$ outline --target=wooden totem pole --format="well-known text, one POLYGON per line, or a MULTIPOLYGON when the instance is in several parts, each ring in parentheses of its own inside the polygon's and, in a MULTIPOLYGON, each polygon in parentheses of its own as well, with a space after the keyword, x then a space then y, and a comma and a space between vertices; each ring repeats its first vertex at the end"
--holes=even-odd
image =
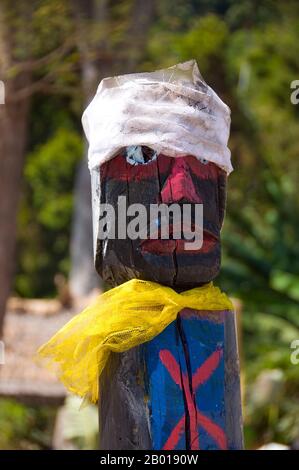
POLYGON ((232 170, 227 144, 230 125, 230 110, 202 78, 194 60, 159 71, 107 78, 102 81, 94 98, 83 114, 83 125, 89 141, 89 163, 92 181, 95 269, 112 288, 100 296, 95 303, 76 316, 39 349, 40 355, 57 368, 60 378, 70 391, 99 404, 100 448, 107 450, 159 450, 242 449, 243 445, 238 353, 237 349, 235 316, 231 300, 211 283, 219 272, 221 253, 220 234, 225 212, 227 174, 232 170))
MULTIPOLYGON (((232 169, 227 144, 230 122, 230 110, 202 78, 194 60, 157 72, 126 75, 103 80, 94 99, 84 113, 83 124, 90 144, 89 159, 92 178, 95 255, 96 270, 112 288, 133 279, 151 281, 170 287, 178 293, 208 285, 219 274, 221 254, 220 234, 225 212, 227 175, 232 169), (147 222, 139 229, 143 237, 129 237, 120 219, 129 207, 134 207, 124 225, 128 224, 140 205, 149 210, 156 203, 170 208, 172 204, 191 207, 191 225, 187 228, 184 221, 178 226, 172 214, 168 220, 169 238, 161 237, 161 217, 147 222), (109 212, 105 223, 100 208, 107 205, 115 209, 116 236, 111 238, 98 235, 109 221, 109 212), (201 230, 202 242, 200 248, 186 249, 185 242, 189 231, 201 230), (194 217, 194 211, 198 204, 204 209, 200 228, 194 217), (157 228, 155 237, 151 237, 150 225, 154 222, 157 228)), ((238 353, 235 314, 231 309, 216 310, 183 308, 175 320, 153 339, 125 352, 112 354, 100 378, 99 416, 100 432, 100 448, 105 450, 130 449, 178 450, 219 449, 242 449, 243 445, 238 353)))

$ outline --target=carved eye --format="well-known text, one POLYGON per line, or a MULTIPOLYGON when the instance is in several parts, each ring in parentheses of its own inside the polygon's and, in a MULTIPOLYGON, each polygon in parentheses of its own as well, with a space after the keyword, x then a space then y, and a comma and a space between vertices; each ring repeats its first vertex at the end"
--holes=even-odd
POLYGON ((210 162, 209 161, 203 158, 199 158, 199 161, 205 165, 206 165, 210 162))
POLYGON ((155 160, 156 160, 157 156, 157 152, 156 152, 148 147, 144 146, 128 146, 125 150, 126 159, 128 163, 135 166, 136 165, 145 165, 150 163, 155 160))

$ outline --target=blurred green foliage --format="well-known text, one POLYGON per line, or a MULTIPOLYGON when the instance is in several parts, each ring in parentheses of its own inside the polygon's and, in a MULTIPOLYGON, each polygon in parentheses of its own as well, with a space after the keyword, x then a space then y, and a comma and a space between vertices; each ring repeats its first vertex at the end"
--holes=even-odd
MULTIPOLYGON (((243 301, 242 323, 246 393, 246 437, 248 447, 274 440, 289 444, 299 435, 299 368, 290 362, 290 342, 299 337, 299 249, 298 238, 299 216, 298 182, 299 174, 299 105, 295 106, 290 103, 290 83, 299 77, 299 6, 297 1, 252 0, 176 0, 161 0, 157 5, 157 11, 142 59, 137 70, 150 70, 193 58, 197 59, 202 76, 219 94, 232 110, 232 123, 230 145, 235 172, 229 177, 228 208, 223 234, 223 256, 222 271, 218 281, 227 292, 243 301), (281 371, 282 398, 276 402, 270 399, 262 404, 254 400, 260 374, 268 370, 281 371)), ((50 97, 39 95, 34 97, 22 204, 19 221, 18 265, 15 288, 17 293, 24 296, 47 296, 55 294, 53 279, 56 272, 68 273, 69 265, 68 251, 73 197, 72 192, 76 167, 83 150, 79 122, 82 102, 79 71, 73 67, 77 54, 72 50, 66 63, 56 63, 55 76, 59 84, 72 86, 78 92, 66 97, 63 93, 50 97)), ((68 11, 57 15, 62 7, 58 0, 47 0, 36 27, 36 49, 48 42, 52 22, 60 34, 71 34, 72 28, 68 11), (44 30, 48 17, 52 20, 44 30)), ((121 0, 113 14, 123 19, 111 29, 109 23, 101 26, 106 35, 106 49, 117 57, 113 63, 113 73, 122 73, 123 69, 118 70, 117 59, 126 22, 133 1, 121 0)), ((98 30, 93 24, 92 35, 98 30)))
POLYGON ((51 448, 52 436, 55 421, 56 409, 51 407, 32 407, 21 404, 13 400, 4 399, 0 399, 0 420, 1 424, 0 439, 0 450, 30 450, 47 449, 51 448))
POLYGON ((26 162, 25 171, 26 186, 19 219, 19 271, 16 276, 16 288, 21 295, 28 296, 48 296, 54 294, 53 283, 54 277, 57 272, 67 275, 69 270, 69 242, 72 216, 74 179, 77 165, 82 156, 83 149, 82 138, 77 132, 62 126, 45 143, 38 146, 33 152, 29 154, 26 162))

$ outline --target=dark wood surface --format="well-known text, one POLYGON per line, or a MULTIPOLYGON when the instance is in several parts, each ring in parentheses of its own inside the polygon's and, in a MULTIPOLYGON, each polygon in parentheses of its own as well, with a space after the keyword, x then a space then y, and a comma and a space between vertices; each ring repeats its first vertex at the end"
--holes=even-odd
POLYGON ((226 429, 228 440, 228 447, 231 449, 235 449, 240 450, 244 448, 243 426, 241 394, 240 373, 240 358, 238 349, 237 332, 237 321, 235 312, 227 312, 225 316, 225 383, 225 389, 226 429))
POLYGON ((100 380, 99 419, 99 428, 100 444, 99 448, 102 450, 127 450, 150 449, 151 445, 145 397, 145 389, 143 379, 142 362, 139 348, 134 348, 129 351, 122 354, 112 353, 108 364, 100 380))

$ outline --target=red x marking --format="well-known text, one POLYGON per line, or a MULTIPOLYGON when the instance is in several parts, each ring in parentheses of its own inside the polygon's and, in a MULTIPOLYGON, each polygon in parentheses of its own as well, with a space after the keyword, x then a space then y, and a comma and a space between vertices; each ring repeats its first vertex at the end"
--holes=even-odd
MULTIPOLYGON (((198 426, 202 426, 206 431, 216 442, 220 449, 224 450, 227 449, 227 440, 224 431, 215 423, 199 411, 196 405, 195 398, 195 392, 199 386, 205 383, 217 368, 223 353, 222 349, 214 351, 196 371, 192 376, 192 387, 191 391, 187 374, 183 374, 179 366, 174 357, 169 350, 164 349, 160 351, 160 358, 163 364, 168 371, 173 380, 185 394, 190 422, 191 450, 199 450, 199 439, 198 426)), ((174 450, 184 430, 185 424, 185 413, 171 432, 166 442, 163 447, 163 450, 174 450)))

